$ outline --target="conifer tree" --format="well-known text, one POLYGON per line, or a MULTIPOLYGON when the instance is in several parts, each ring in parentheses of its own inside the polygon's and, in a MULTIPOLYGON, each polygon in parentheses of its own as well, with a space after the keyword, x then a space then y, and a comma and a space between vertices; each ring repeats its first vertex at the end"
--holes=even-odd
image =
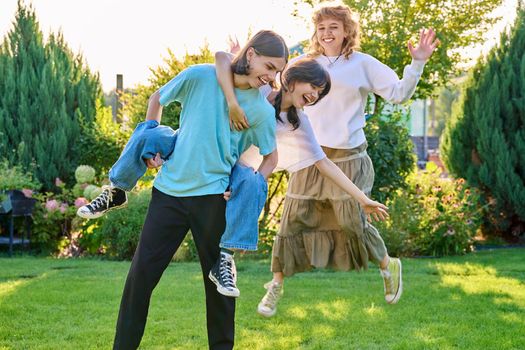
POLYGON ((525 231, 525 9, 520 2, 517 18, 510 31, 502 34, 499 45, 493 49, 485 58, 481 58, 473 70, 464 90, 462 97, 447 125, 442 144, 444 159, 450 171, 455 175, 465 178, 471 184, 481 189, 490 206, 489 224, 499 231, 517 235, 525 231))
MULTIPOLYGON (((0 158, 6 158, 11 165, 20 165, 25 170, 32 171, 44 185, 45 189, 52 189, 56 176, 66 181, 72 178, 73 170, 86 158, 86 153, 81 146, 87 142, 97 142, 95 137, 84 137, 96 127, 97 113, 105 113, 101 102, 103 97, 98 75, 91 72, 85 63, 82 56, 74 54, 68 47, 61 33, 50 35, 45 43, 34 9, 19 0, 13 26, 6 36, 0 48, 0 128, 0 158)), ((113 139, 110 144, 115 144, 113 139)))

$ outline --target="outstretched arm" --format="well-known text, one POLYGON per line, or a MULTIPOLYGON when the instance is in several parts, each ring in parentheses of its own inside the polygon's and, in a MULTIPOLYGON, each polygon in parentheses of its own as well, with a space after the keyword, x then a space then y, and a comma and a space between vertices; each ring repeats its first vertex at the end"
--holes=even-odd
POLYGON ((367 61, 367 68, 369 75, 370 83, 372 87, 372 92, 382 97, 386 100, 393 103, 403 103, 410 99, 414 93, 419 80, 422 74, 426 62, 431 56, 439 43, 439 39, 436 39, 436 34, 433 29, 421 29, 419 41, 415 48, 411 42, 406 43, 412 59, 412 63, 404 68, 402 79, 399 79, 396 73, 389 67, 374 59, 367 61))
POLYGON ((225 96, 229 110, 230 124, 231 129, 238 130, 238 131, 243 130, 249 127, 249 124, 245 114, 241 107, 240 107, 234 92, 234 82, 231 68, 231 64, 233 57, 231 54, 219 51, 215 55, 215 60, 216 72, 218 81, 225 96))
POLYGON ((322 175, 330 179, 338 186, 358 201, 361 205, 370 222, 372 216, 377 221, 386 219, 388 216, 387 212, 388 208, 384 205, 368 198, 332 161, 325 157, 315 163, 315 165, 322 175))

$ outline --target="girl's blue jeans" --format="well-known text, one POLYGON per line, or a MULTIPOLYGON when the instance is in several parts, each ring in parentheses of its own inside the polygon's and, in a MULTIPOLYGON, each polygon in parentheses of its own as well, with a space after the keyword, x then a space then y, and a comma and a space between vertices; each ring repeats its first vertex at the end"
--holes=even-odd
MULTIPOLYGON (((268 188, 263 176, 249 167, 236 163, 232 170, 230 178, 230 187, 231 195, 226 207, 226 228, 221 238, 220 247, 231 249, 256 250, 258 239, 258 219, 266 200, 268 188)), ((138 124, 125 147, 120 157, 110 170, 109 179, 114 186, 126 191, 130 191, 145 173, 147 169, 144 159, 154 158, 156 154, 160 153, 162 159, 167 160, 174 151, 178 131, 166 126, 161 126, 157 121, 149 120, 138 124)))

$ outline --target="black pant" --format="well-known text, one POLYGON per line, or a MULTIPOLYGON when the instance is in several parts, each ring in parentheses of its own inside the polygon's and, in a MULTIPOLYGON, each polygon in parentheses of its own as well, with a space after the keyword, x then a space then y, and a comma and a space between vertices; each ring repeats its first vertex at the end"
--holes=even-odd
POLYGON ((167 195, 153 188, 151 201, 138 245, 127 278, 120 307, 114 344, 114 349, 137 349, 144 332, 152 292, 190 228, 198 251, 203 274, 206 297, 206 307, 209 349, 232 349, 234 342, 234 329, 235 299, 221 295, 216 290, 216 286, 208 279, 208 273, 220 255, 219 242, 225 227, 225 202, 222 195, 211 195, 191 197, 175 197, 167 195))

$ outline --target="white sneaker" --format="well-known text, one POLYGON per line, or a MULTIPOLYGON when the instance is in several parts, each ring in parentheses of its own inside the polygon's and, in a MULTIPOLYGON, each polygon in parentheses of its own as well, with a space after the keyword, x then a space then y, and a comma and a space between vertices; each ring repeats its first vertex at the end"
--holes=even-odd
POLYGON ((385 270, 380 269, 381 276, 383 277, 385 298, 386 302, 390 304, 394 304, 398 302, 401 296, 403 290, 402 285, 402 267, 400 259, 396 258, 390 258, 390 260, 387 269, 385 270))
POLYGON ((257 311, 259 314, 265 317, 270 317, 274 316, 277 310, 277 304, 279 300, 283 294, 283 284, 273 281, 269 281, 264 286, 267 290, 267 292, 262 299, 258 306, 257 311))

